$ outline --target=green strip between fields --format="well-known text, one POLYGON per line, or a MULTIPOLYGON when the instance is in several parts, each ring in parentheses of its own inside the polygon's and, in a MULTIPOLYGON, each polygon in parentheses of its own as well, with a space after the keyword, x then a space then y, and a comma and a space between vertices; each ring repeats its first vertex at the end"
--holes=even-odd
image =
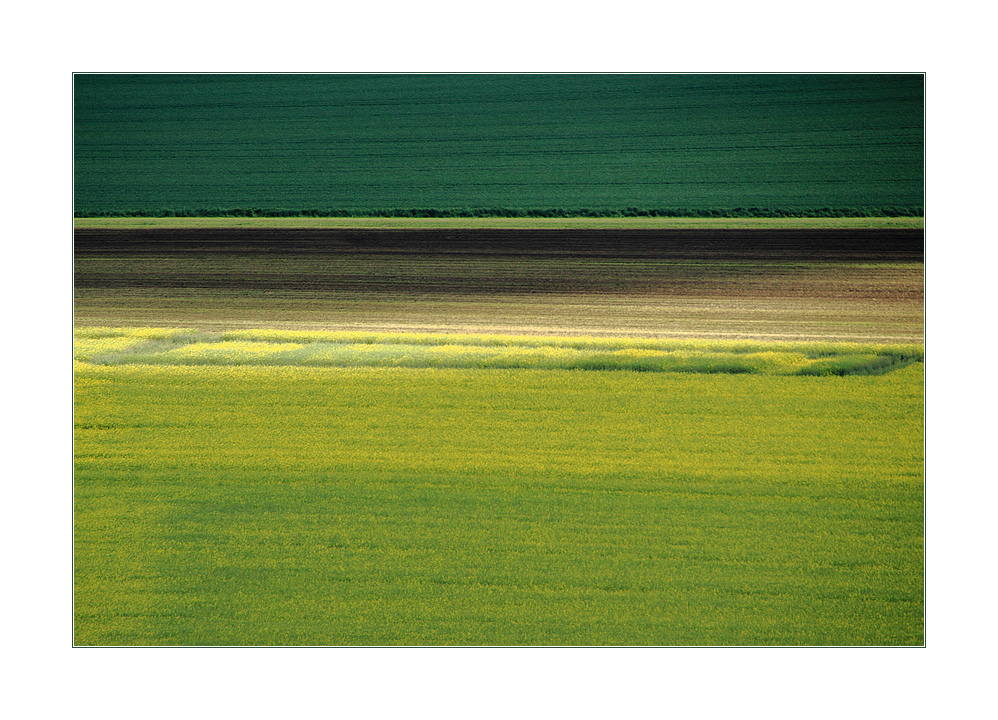
POLYGON ((669 217, 603 218, 514 218, 494 217, 470 218, 315 217, 167 217, 161 218, 130 217, 126 218, 74 218, 74 229, 214 229, 231 228, 264 229, 394 229, 404 230, 425 229, 616 229, 650 230, 693 229, 924 229, 924 217, 775 218, 673 218, 669 217))

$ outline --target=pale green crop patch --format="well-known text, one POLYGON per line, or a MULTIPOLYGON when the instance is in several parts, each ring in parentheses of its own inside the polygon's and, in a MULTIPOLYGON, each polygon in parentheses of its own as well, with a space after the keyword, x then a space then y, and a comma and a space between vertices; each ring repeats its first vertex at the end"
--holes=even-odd
POLYGON ((472 334, 390 333, 255 330, 209 334, 188 330, 80 328, 74 334, 74 358, 79 361, 105 365, 268 365, 314 367, 384 367, 495 369, 600 370, 779 375, 846 375, 881 374, 924 359, 922 346, 849 343, 777 343, 773 342, 494 335, 472 334))

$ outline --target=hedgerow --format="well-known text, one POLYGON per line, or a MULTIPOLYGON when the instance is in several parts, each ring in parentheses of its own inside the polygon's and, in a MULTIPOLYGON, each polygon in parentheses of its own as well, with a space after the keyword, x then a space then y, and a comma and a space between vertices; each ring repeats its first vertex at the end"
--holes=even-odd
POLYGON ((693 208, 513 208, 503 207, 481 208, 432 208, 344 209, 218 208, 176 209, 99 210, 77 209, 73 215, 77 218, 130 217, 372 217, 399 218, 476 218, 499 217, 526 218, 627 217, 720 218, 834 218, 857 217, 922 217, 925 210, 920 207, 898 206, 879 207, 762 208, 758 207, 715 209, 693 208))

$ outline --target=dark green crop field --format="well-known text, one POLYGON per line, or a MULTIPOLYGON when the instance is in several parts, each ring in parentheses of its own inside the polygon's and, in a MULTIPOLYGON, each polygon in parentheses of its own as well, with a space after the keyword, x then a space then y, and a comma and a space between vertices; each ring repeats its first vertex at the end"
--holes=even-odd
POLYGON ((644 211, 666 208, 705 211, 757 208, 796 212, 827 208, 902 208, 919 214, 923 205, 924 79, 919 75, 83 75, 74 76, 75 208, 78 214, 137 211, 195 212, 222 209, 371 211, 429 209, 442 212, 487 208, 644 211))

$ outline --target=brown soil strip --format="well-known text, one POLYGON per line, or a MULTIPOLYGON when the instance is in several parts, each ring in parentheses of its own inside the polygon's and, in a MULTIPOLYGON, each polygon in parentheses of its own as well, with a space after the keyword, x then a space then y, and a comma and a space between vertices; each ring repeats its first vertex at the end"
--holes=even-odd
POLYGON ((209 328, 260 327, 360 328, 445 331, 771 338, 922 342, 924 317, 923 231, 917 230, 514 231, 510 230, 383 231, 325 230, 81 230, 76 230, 74 254, 75 316, 77 325, 180 325, 209 328))

